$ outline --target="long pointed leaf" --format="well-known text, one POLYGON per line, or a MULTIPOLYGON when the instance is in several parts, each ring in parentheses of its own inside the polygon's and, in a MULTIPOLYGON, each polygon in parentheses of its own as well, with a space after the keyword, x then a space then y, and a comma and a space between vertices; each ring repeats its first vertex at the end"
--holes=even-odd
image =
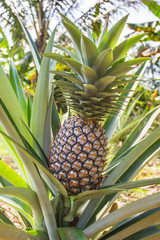
POLYGON ((99 52, 95 44, 90 39, 83 35, 81 37, 81 47, 82 57, 83 61, 86 66, 91 66, 95 59, 98 57, 99 53, 99 52))
POLYGON ((111 213, 102 219, 96 222, 85 229, 83 231, 84 235, 89 239, 93 237, 93 236, 101 231, 105 230, 108 227, 112 226, 125 219, 126 218, 141 212, 149 210, 155 208, 160 207, 160 193, 156 193, 148 197, 138 200, 119 209, 111 213))
POLYGON ((64 227, 62 228, 58 228, 58 230, 62 240, 76 239, 79 240, 77 239, 86 240, 88 239, 84 236, 84 234, 80 231, 81 230, 75 227, 64 227))
POLYGON ((25 115, 24 114, 20 104, 12 87, 10 83, 1 66, 0 67, 0 96, 6 108, 14 121, 15 122, 18 129, 24 137, 28 138, 30 141, 30 143, 32 143, 32 139, 29 137, 28 133, 24 127, 22 120, 26 123, 25 115))
POLYGON ((17 13, 16 15, 18 20, 24 32, 27 39, 32 53, 36 66, 38 73, 40 69, 40 64, 41 62, 39 54, 36 46, 30 34, 25 26, 18 15, 17 13))
MULTIPOLYGON (((120 117, 122 113, 122 111, 120 111, 120 114, 115 117, 109 116, 106 120, 103 126, 106 131, 106 135, 108 139, 109 142, 114 132, 117 125, 118 120, 120 117)), ((126 108, 128 103, 130 99, 128 98, 127 97, 131 97, 133 96, 133 92, 128 92, 130 93, 122 93, 119 99, 117 101, 121 99, 121 96, 126 97, 126 98, 122 99, 124 100, 123 108, 126 108)), ((134 79, 138 79, 138 75, 140 77, 142 76, 144 72, 147 67, 148 63, 143 63, 145 64, 142 64, 136 72, 137 77, 134 77, 134 79)), ((131 83, 127 84, 126 89, 130 89, 135 90, 138 84, 138 82, 134 82, 136 83, 131 83)))
POLYGON ((129 136, 124 142, 122 146, 118 151, 114 157, 114 159, 118 156, 122 154, 126 150, 137 143, 138 143, 139 140, 142 139, 147 132, 150 127, 155 119, 160 113, 160 107, 158 106, 155 108, 146 115, 133 130, 129 136))
POLYGON ((160 226, 157 222, 157 224, 153 224, 153 225, 146 228, 132 235, 125 239, 126 240, 133 240, 137 239, 148 240, 159 240, 160 238, 160 226))
POLYGON ((128 17, 128 15, 127 15, 122 18, 110 29, 108 33, 106 31, 106 33, 103 38, 98 47, 98 48, 101 53, 104 49, 108 48, 112 48, 112 50, 115 46, 122 31, 124 27, 128 17))
POLYGON ((20 80, 15 66, 12 60, 11 59, 10 66, 10 81, 12 86, 19 101, 24 113, 27 119, 27 104, 25 96, 22 85, 20 80))
POLYGON ((48 175, 55 185, 60 193, 66 197, 67 197, 67 193, 65 188, 64 187, 50 172, 40 163, 39 159, 35 158, 35 156, 33 157, 24 147, 19 144, 13 139, 5 134, 4 132, 0 131, 1 134, 5 136, 13 142, 18 148, 22 150, 27 157, 33 162, 43 171, 48 175))
POLYGON ((52 112, 52 119, 51 123, 53 136, 55 138, 57 132, 58 132, 61 125, 60 119, 58 113, 54 98, 53 97, 52 112))
POLYGON ((138 216, 133 217, 132 219, 127 221, 123 224, 123 221, 117 225, 121 225, 116 227, 103 237, 102 236, 101 240, 107 239, 105 240, 113 240, 117 238, 117 237, 121 238, 126 239, 126 237, 130 239, 130 236, 139 231, 152 225, 158 221, 159 216, 160 212, 160 208, 155 208, 157 209, 150 210, 138 215, 138 216))
POLYGON ((113 62, 117 61, 125 56, 125 55, 131 47, 135 44, 140 41, 141 38, 145 36, 145 34, 141 34, 136 36, 135 36, 124 41, 122 43, 115 47, 115 49, 113 51, 113 62))
POLYGON ((38 222, 36 225, 35 221, 36 217, 34 220, 32 214, 32 210, 28 204, 21 200, 13 196, 2 194, 0 194, 0 201, 1 201, 12 207, 17 211, 18 211, 18 213, 22 214, 23 218, 24 216, 26 220, 30 223, 33 228, 38 228, 38 222))
POLYGON ((9 166, 1 160, 0 161, 0 175, 2 176, 15 186, 20 187, 28 188, 28 187, 26 183, 20 175, 9 166))
MULTIPOLYGON (((14 147, 10 140, 6 138, 2 135, 0 133, 0 140, 3 145, 7 150, 9 154, 12 158, 18 168, 20 173, 24 180, 26 180, 27 183, 28 181, 26 171, 25 172, 24 166, 18 154, 14 148, 14 147)), ((4 132, 4 128, 1 126, 0 125, 0 130, 4 132)), ((2 117, 2 110, 1 112, 1 119, 2 117)), ((0 109, 1 111, 1 106, 0 109)))
POLYGON ((82 34, 77 27, 75 27, 72 25, 66 22, 63 22, 63 24, 67 30, 70 35, 74 46, 78 55, 81 56, 81 53, 80 48, 81 50, 80 42, 81 36, 82 34))
POLYGON ((5 214, 3 214, 3 211, 2 213, 0 209, 0 223, 4 222, 3 223, 14 225, 13 224, 8 217, 7 218, 5 214))
POLYGON ((126 183, 126 182, 119 184, 115 184, 111 186, 106 187, 108 188, 104 188, 97 190, 92 190, 84 192, 79 194, 75 197, 75 201, 85 201, 91 199, 93 199, 102 196, 112 194, 119 191, 123 191, 129 189, 141 187, 155 184, 159 184, 160 182, 160 178, 154 178, 152 179, 148 179, 144 180, 134 181, 126 183))
MULTIPOLYGON (((43 149, 44 133, 44 129, 45 121, 47 110, 48 103, 49 99, 49 75, 50 61, 48 58, 44 57, 43 58, 39 74, 38 79, 37 86, 35 94, 32 108, 31 123, 31 130, 34 136, 37 140, 43 149)), ((55 30, 54 30, 47 45, 45 53, 46 52, 50 52, 52 49, 54 36, 55 34, 55 30)))
POLYGON ((20 229, 19 229, 14 226, 10 226, 12 225, 0 223, 0 240, 10 240, 8 239, 17 240, 22 240, 20 239, 27 240, 39 240, 36 237, 29 234, 20 229))
POLYGON ((0 194, 8 195, 13 196, 20 199, 21 200, 25 202, 31 207, 33 211, 33 215, 36 215, 36 221, 41 223, 43 217, 42 214, 39 202, 36 194, 30 189, 18 187, 7 187, 3 188, 0 188, 0 194))
POLYGON ((120 177, 134 162, 138 157, 142 154, 160 138, 160 127, 159 127, 155 129, 149 136, 144 139, 138 144, 136 146, 122 161, 120 165, 118 165, 116 169, 114 169, 110 175, 108 177, 104 183, 104 186, 107 186, 107 184, 112 184, 116 182, 120 177))

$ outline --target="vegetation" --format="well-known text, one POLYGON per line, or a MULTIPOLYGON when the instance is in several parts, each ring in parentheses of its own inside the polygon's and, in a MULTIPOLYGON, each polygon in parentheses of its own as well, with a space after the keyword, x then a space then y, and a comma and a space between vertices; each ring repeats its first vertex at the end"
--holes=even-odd
MULTIPOLYGON (((105 27, 97 40, 90 30, 86 31, 86 35, 82 34, 74 23, 62 14, 63 22, 71 37, 75 49, 56 46, 66 54, 52 53, 55 31, 53 31, 47 44, 42 60, 32 39, 27 29, 20 20, 26 38, 29 42, 38 73, 37 85, 33 99, 24 90, 13 61, 10 62, 10 69, 7 76, 0 66, 0 134, 0 140, 14 160, 20 175, 0 159, 0 200, 13 207, 17 212, 21 228, 17 228, 10 219, 6 217, 0 208, 0 239, 34 239, 38 240, 101 239, 115 240, 120 239, 158 239, 160 235, 158 222, 160 210, 160 193, 155 193, 128 204, 117 210, 116 200, 122 191, 160 184, 160 178, 154 177, 141 180, 135 178, 146 164, 152 160, 160 151, 160 127, 154 123, 160 112, 160 107, 156 106, 147 110, 145 114, 140 115, 136 122, 131 121, 133 111, 142 94, 133 95, 139 87, 139 82, 143 80, 143 75, 147 67, 146 61, 151 58, 140 58, 129 60, 125 58, 129 49, 145 35, 143 34, 128 39, 116 46, 117 41, 126 21, 126 16, 119 20, 109 31, 105 27), (96 129, 93 133, 97 133, 97 129, 105 134, 108 142, 108 152, 103 172, 96 173, 101 180, 98 187, 90 187, 84 191, 75 192, 65 186, 58 172, 52 171, 50 166, 54 167, 54 159, 51 155, 50 149, 53 141, 57 141, 57 132, 61 131, 62 122, 66 119, 72 119, 76 112, 81 121, 88 121, 87 130, 94 122, 96 129), (65 99, 68 112, 58 111, 53 97, 58 84, 58 91, 61 87, 59 102, 65 99), (56 61, 67 65, 65 71, 55 69, 56 61), (113 149, 114 142, 123 135, 120 146, 113 149), (127 125, 128 121, 132 126, 132 132, 127 125), (98 121, 104 127, 99 126, 98 121)), ((77 125, 77 116, 74 121, 77 125)), ((88 177, 93 177, 90 172, 88 177)), ((65 133, 68 127, 65 125, 65 133)), ((106 144, 101 148, 106 148, 106 144)), ((70 181, 69 176, 66 180, 70 181)))

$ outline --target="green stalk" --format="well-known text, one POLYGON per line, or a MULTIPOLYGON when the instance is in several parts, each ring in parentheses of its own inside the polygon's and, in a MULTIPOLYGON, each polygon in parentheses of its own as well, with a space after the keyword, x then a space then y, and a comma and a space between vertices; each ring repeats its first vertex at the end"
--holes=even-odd
MULTIPOLYGON (((21 158, 29 175, 30 182, 32 183, 32 187, 33 189, 37 194, 40 204, 41 208, 44 218, 48 232, 48 233, 50 240, 58 240, 59 238, 59 236, 57 230, 56 221, 52 206, 51 205, 47 192, 43 183, 34 165, 25 155, 21 150, 17 149, 21 158)), ((36 225, 40 225, 42 223, 42 219, 39 219, 39 216, 35 216, 35 221, 36 225)), ((40 226, 37 228, 42 230, 42 227, 40 226)))
POLYGON ((142 199, 138 200, 119 209, 111 213, 102 219, 96 222, 85 229, 83 230, 83 234, 89 239, 93 237, 100 232, 105 230, 107 228, 116 224, 133 215, 155 208, 160 207, 160 193, 157 193, 155 194, 142 199))
POLYGON ((107 239, 107 240, 111 240, 124 239, 133 234, 139 231, 141 231, 141 230, 153 225, 153 224, 157 222, 158 224, 160 213, 160 211, 159 211, 155 213, 150 215, 147 217, 137 222, 126 228, 125 228, 112 236, 108 238, 107 239))
POLYGON ((120 131, 112 137, 111 142, 116 140, 124 133, 130 129, 137 124, 143 119, 141 117, 140 119, 133 121, 120 131))

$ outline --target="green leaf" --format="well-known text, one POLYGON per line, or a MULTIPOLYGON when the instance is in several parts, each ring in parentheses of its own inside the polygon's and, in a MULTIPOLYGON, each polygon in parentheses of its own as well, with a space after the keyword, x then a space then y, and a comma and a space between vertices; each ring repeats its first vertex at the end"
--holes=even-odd
POLYGON ((121 164, 120 164, 113 170, 105 181, 103 186, 108 186, 106 185, 114 184, 129 167, 136 161, 138 157, 142 154, 153 144, 158 140, 159 140, 160 132, 160 127, 158 127, 148 136, 144 139, 138 144, 135 147, 129 154, 122 159, 121 164))
POLYGON ((75 60, 79 62, 80 62, 80 60, 77 54, 70 50, 61 46, 54 45, 54 47, 55 47, 61 50, 67 54, 75 60))
POLYGON ((26 229, 26 232, 31 235, 35 237, 36 237, 37 240, 48 240, 48 234, 47 233, 43 231, 35 230, 26 229))
POLYGON ((160 11, 160 5, 156 2, 158 1, 151 0, 153 1, 149 0, 151 1, 146 0, 148 1, 144 0, 141 0, 143 3, 144 4, 148 7, 150 11, 152 11, 154 15, 156 15, 160 20, 160 14, 159 9, 160 11))
POLYGON ((41 60, 36 46, 30 34, 25 26, 21 20, 18 14, 15 13, 15 15, 16 15, 19 22, 24 32, 30 47, 35 63, 38 73, 40 69, 41 60))
POLYGON ((90 66, 91 66, 95 59, 98 57, 99 53, 99 52, 96 46, 93 42, 93 41, 86 37, 87 36, 81 35, 81 51, 83 62, 85 65, 90 66))
POLYGON ((81 33, 77 27, 75 27, 72 25, 68 23, 63 21, 63 24, 66 29, 70 35, 75 49, 78 55, 81 56, 81 46, 80 41, 82 33, 81 33))
MULTIPOLYGON (((27 183, 28 181, 28 180, 26 172, 24 168, 24 166, 18 154, 12 144, 10 140, 6 138, 1 134, 0 135, 0 140, 3 145, 7 150, 10 156, 11 156, 19 170, 20 173, 24 180, 25 179, 27 183)), ((4 132, 4 130, 2 126, 0 126, 0 130, 4 132)), ((2 119, 2 114, 3 114, 0 106, 1 116, 2 119)))
POLYGON ((118 64, 110 68, 106 73, 108 75, 119 77, 120 75, 125 74, 131 70, 132 70, 134 65, 140 64, 148 60, 151 60, 151 58, 135 58, 137 59, 133 59, 123 63, 118 64))
POLYGON ((45 122, 44 131, 44 153, 46 157, 47 155, 47 159, 49 159, 49 155, 51 146, 51 126, 52 110, 53 98, 53 94, 52 94, 49 101, 47 111, 45 122))
POLYGON ((95 82, 95 85, 98 89, 98 91, 104 91, 107 86, 108 85, 114 81, 115 80, 115 76, 105 76, 107 77, 103 77, 99 79, 95 82))
POLYGON ((30 223, 33 228, 37 228, 38 230, 38 223, 34 223, 36 222, 34 221, 39 219, 33 219, 33 215, 32 210, 28 204, 27 204, 23 201, 15 197, 9 195, 1 194, 0 195, 0 201, 1 201, 12 207, 17 211, 18 211, 18 213, 22 214, 23 217, 30 223))
POLYGON ((0 96, 2 100, 5 107, 16 124, 16 126, 19 131, 25 137, 32 143, 32 139, 29 137, 28 133, 24 127, 22 120, 26 123, 26 121, 25 116, 20 104, 14 91, 10 83, 1 66, 0 67, 0 96))
POLYGON ((94 190, 86 191, 82 193, 80 193, 75 197, 75 201, 86 201, 90 199, 99 198, 99 197, 115 193, 119 191, 124 191, 130 189, 147 186, 155 184, 159 184, 160 182, 160 178, 154 178, 152 179, 148 179, 136 181, 120 183, 109 186, 98 190, 94 190))
MULTIPOLYGON (((44 139, 44 129, 46 116, 48 103, 49 99, 49 75, 50 61, 48 58, 44 57, 43 58, 41 65, 39 74, 38 79, 36 90, 33 102, 31 120, 31 130, 34 136, 37 140, 43 149, 44 139)), ((54 36, 55 34, 55 30, 54 30, 47 45, 45 52, 47 52, 52 50, 54 36)))
POLYGON ((136 235, 133 233, 137 233, 141 230, 145 228, 146 229, 147 227, 152 225, 158 221, 158 219, 160 212, 160 208, 155 208, 151 210, 150 210, 138 215, 139 216, 135 216, 132 218, 126 219, 118 224, 106 234, 105 235, 105 236, 101 238, 101 240, 108 239, 116 238, 117 237, 125 239, 132 239, 131 235, 136 235))
POLYGON ((82 240, 87 240, 87 239, 84 234, 83 234, 79 228, 75 227, 62 227, 64 228, 60 227, 62 228, 58 228, 58 231, 62 240, 76 239, 79 240, 77 239, 82 240))
POLYGON ((91 68, 92 67, 84 66, 84 64, 81 68, 81 73, 83 77, 85 83, 89 84, 93 84, 97 79, 98 77, 96 71, 91 68))
POLYGON ((98 46, 101 42, 104 37, 107 33, 108 29, 108 25, 106 22, 101 32, 97 42, 96 45, 98 46))
POLYGON ((85 92, 89 93, 91 97, 93 95, 94 97, 94 95, 98 90, 94 85, 90 84, 83 84, 83 85, 85 92))
POLYGON ((93 42, 95 42, 95 39, 93 38, 91 30, 87 27, 86 26, 86 30, 88 38, 93 42))
POLYGON ((7 218, 5 214, 3 214, 3 211, 2 213, 0 208, 0 224, 3 223, 9 224, 13 225, 13 224, 8 217, 7 218))
POLYGON ((77 26, 67 17, 61 13, 59 13, 64 21, 68 23, 79 30, 77 26))
MULTIPOLYGON (((20 148, 19 145, 25 146, 24 145, 20 140, 21 140, 19 136, 15 130, 12 124, 5 115, 3 115, 4 119, 2 119, 5 126, 8 132, 11 132, 11 136, 17 137, 18 142, 22 143, 21 144, 21 145, 7 135, 4 134, 4 132, 0 132, 6 137, 7 137, 14 142, 16 148, 18 153, 20 156, 25 166, 26 171, 28 172, 29 182, 30 186, 35 190, 39 199, 44 218, 46 223, 46 227, 48 231, 48 234, 51 239, 54 239, 54 237, 58 239, 55 216, 47 194, 46 189, 43 182, 42 181, 36 167, 33 163, 30 158, 30 153, 29 155, 23 154, 25 153, 21 150, 25 147, 20 148), (7 125, 5 121, 5 119, 7 121, 7 125)), ((30 142, 30 145, 32 143, 33 139, 30 140, 30 136, 25 138, 30 142)), ((36 219, 36 224, 38 224, 38 219, 36 219)), ((26 128, 23 122, 23 126, 26 130, 26 128)), ((22 120, 21 118, 21 122, 22 124, 22 120)))
POLYGON ((65 65, 66 65, 70 68, 76 73, 81 76, 81 70, 82 64, 72 59, 70 59, 64 58, 65 65))
POLYGON ((37 148, 38 154, 35 150, 29 143, 27 140, 22 137, 24 144, 26 148, 32 155, 33 156, 38 159, 40 160, 38 161, 48 168, 48 159, 44 151, 36 139, 33 135, 29 128, 24 124, 26 127, 28 131, 32 137, 33 138, 34 146, 37 148))
POLYGON ((156 107, 145 115, 139 123, 132 131, 130 135, 128 137, 124 142, 123 144, 114 157, 113 161, 118 156, 119 156, 128 149, 132 146, 139 142, 145 135, 152 124, 157 116, 160 114, 160 107, 158 106, 156 107))
POLYGON ((157 224, 153 224, 153 225, 146 228, 134 234, 129 236, 129 238, 124 239, 126 240, 133 240, 137 239, 150 240, 159 240, 160 238, 160 227, 158 223, 157 224))
MULTIPOLYGON (((129 179, 133 179, 143 168, 146 164, 147 163, 155 157, 160 150, 160 139, 159 139, 149 147, 138 157, 137 158, 134 162, 125 172, 121 177, 119 181, 123 181, 121 182, 128 181, 129 179)), ((133 148, 129 148, 132 149, 131 152, 134 148, 135 150, 136 144, 133 148)))
POLYGON ((52 112, 52 119, 51 124, 53 136, 55 138, 57 132, 58 132, 61 125, 61 124, 58 113, 54 98, 53 97, 52 112))
POLYGON ((39 240, 36 237, 31 235, 20 229, 19 229, 14 226, 7 224, 0 223, 0 240, 11 240, 9 239, 16 240, 39 240))
POLYGON ((126 206, 114 211, 100 220, 99 220, 92 224, 88 227, 82 231, 87 238, 88 239, 92 238, 94 236, 98 233, 104 230, 109 227, 113 226, 119 222, 129 217, 134 215, 151 209, 160 207, 160 193, 157 193, 152 195, 136 201, 126 205, 126 206))
POLYGON ((108 33, 106 32, 103 38, 98 47, 99 51, 101 52, 106 49, 109 48, 113 49, 115 46, 124 27, 128 17, 128 15, 127 15, 122 18, 110 29, 108 33))
MULTIPOLYGON (((130 181, 136 177, 137 175, 143 168, 146 164, 148 162, 152 160, 160 150, 160 139, 154 143, 144 152, 137 158, 134 162, 125 172, 119 179, 118 181, 121 182, 130 181)), ((106 212, 110 207, 110 202, 114 201, 118 196, 117 195, 119 194, 115 194, 113 195, 104 197, 102 203, 100 199, 100 201, 101 203, 94 214, 93 215, 93 219, 99 212, 100 210, 101 212, 101 214, 100 218, 104 216, 106 212), (109 203, 106 205, 107 201, 109 203), (101 211, 102 209, 104 210, 102 211, 101 211)), ((126 153, 122 154, 125 156, 121 156, 121 159, 129 154, 134 148, 135 150, 136 145, 125 152, 128 152, 125 154, 126 153)), ((93 202, 94 207, 97 203, 93 202)))
POLYGON ((23 89, 22 85, 20 80, 15 66, 12 60, 11 59, 9 67, 10 73, 10 81, 16 95, 19 101, 23 111, 27 119, 27 104, 25 95, 23 89))
POLYGON ((26 183, 20 175, 9 166, 1 160, 0 161, 0 175, 6 179, 12 184, 15 186, 20 187, 28 188, 27 184, 26 183))
POLYGON ((59 180, 57 180, 57 178, 53 175, 40 163, 41 161, 41 159, 33 157, 29 151, 24 148, 24 147, 19 144, 13 139, 5 134, 4 132, 0 131, 1 134, 5 136, 17 146, 26 156, 28 158, 40 168, 53 182, 58 190, 63 196, 67 197, 67 192, 63 185, 61 184, 59 180))
POLYGON ((28 94, 27 105, 27 110, 28 122, 28 126, 30 126, 31 115, 32 109, 32 101, 29 95, 28 94))
POLYGON ((65 78, 71 82, 77 84, 82 87, 83 85, 82 81, 79 80, 77 76, 77 75, 69 73, 71 72, 61 71, 51 71, 52 73, 57 75, 60 76, 64 77, 65 78))
POLYGON ((97 58, 93 64, 93 67, 97 73, 99 77, 102 77, 110 66, 112 65, 113 59, 113 54, 112 49, 107 49, 103 51, 102 51, 100 55, 97 58))
POLYGON ((0 188, 0 194, 2 195, 6 195, 13 196, 23 201, 29 205, 32 208, 33 212, 33 216, 36 216, 37 224, 42 221, 43 218, 41 209, 36 193, 30 189, 26 188, 18 187, 6 187, 4 188, 0 188), (39 217, 39 221, 38 219, 39 217))
MULTIPOLYGON (((104 123, 103 127, 106 131, 106 136, 108 139, 109 142, 114 132, 118 122, 118 120, 120 117, 122 113, 121 108, 119 114, 120 115, 114 116, 110 116, 110 114, 104 123)), ((123 108, 127 107, 128 103, 130 99, 130 97, 132 97, 134 92, 130 92, 128 93, 122 93, 117 102, 119 102, 119 100, 123 100, 124 104, 123 103, 123 108), (120 98, 125 97, 122 99, 120 98)), ((136 76, 132 79, 137 79, 139 75, 139 79, 142 76, 147 67, 148 63, 143 63, 138 69, 135 74, 136 76)), ((130 83, 124 88, 127 89, 131 89, 135 91, 136 88, 138 84, 138 82, 133 82, 135 83, 130 83)))
POLYGON ((141 34, 136 36, 135 36, 124 41, 122 43, 115 47, 115 49, 113 51, 113 62, 114 62, 124 57, 125 55, 131 47, 135 44, 140 41, 141 38, 145 36, 145 34, 141 34))
POLYGON ((64 59, 65 57, 59 54, 46 52, 48 50, 46 49, 45 53, 42 54, 43 56, 56 60, 56 61, 66 65, 64 59))

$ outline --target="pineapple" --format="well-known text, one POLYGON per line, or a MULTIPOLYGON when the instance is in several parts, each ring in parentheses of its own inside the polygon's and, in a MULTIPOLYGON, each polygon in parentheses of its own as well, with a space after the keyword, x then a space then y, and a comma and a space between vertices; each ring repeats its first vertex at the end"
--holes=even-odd
POLYGON ((117 98, 123 93, 129 91, 123 87, 128 83, 134 80, 127 80, 132 76, 126 74, 135 67, 133 66, 148 60, 145 58, 139 58, 131 60, 125 62, 124 57, 130 47, 141 39, 144 35, 142 34, 123 42, 116 47, 116 44, 126 22, 127 15, 120 20, 107 32, 106 26, 97 41, 94 39, 88 29, 88 37, 85 36, 72 21, 62 15, 64 25, 71 37, 75 51, 73 52, 58 45, 57 48, 67 53, 69 57, 54 53, 45 53, 44 55, 53 59, 65 65, 71 69, 71 72, 61 71, 53 71, 53 73, 62 77, 61 81, 56 79, 56 83, 61 87, 67 103, 72 110, 73 115, 66 120, 55 137, 53 144, 50 151, 50 156, 49 160, 50 164, 49 171, 64 185, 67 190, 69 195, 77 194, 84 191, 99 188, 103 179, 103 171, 106 163, 107 147, 107 139, 105 135, 105 131, 101 125, 102 120, 109 114, 115 115, 119 113, 123 101, 117 101, 117 98))
POLYGON ((50 153, 50 170, 61 182, 65 187, 69 194, 77 194, 84 191, 92 189, 96 189, 100 184, 102 180, 102 174, 106 159, 107 149, 107 140, 105 136, 105 132, 103 128, 95 121, 78 117, 72 116, 66 120, 58 133, 56 137, 50 153))

